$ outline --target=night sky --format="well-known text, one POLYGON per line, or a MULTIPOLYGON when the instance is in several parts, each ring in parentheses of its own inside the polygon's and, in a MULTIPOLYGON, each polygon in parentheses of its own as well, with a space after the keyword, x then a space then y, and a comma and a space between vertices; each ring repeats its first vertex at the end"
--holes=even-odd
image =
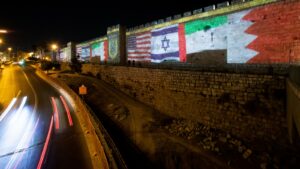
POLYGON ((9 46, 20 49, 31 50, 33 45, 42 46, 55 42, 61 45, 65 45, 68 41, 80 42, 95 38, 106 34, 107 27, 118 24, 122 24, 129 28, 171 16, 221 2, 225 0, 194 0, 152 1, 118 1, 110 0, 106 2, 101 0, 95 1, 86 0, 79 2, 77 1, 69 2, 61 0, 61 1, 15 2, 1 4, 0 9, 0 29, 7 29, 11 31, 9 34, 0 34, 0 37, 6 42, 0 47, 0 51, 9 46))

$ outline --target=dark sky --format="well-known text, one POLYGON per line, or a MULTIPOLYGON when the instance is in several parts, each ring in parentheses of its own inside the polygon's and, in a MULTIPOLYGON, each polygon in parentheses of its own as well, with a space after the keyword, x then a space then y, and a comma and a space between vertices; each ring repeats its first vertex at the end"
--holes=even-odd
POLYGON ((224 2, 224 0, 177 0, 169 1, 159 0, 149 1, 145 0, 135 1, 121 1, 111 0, 105 1, 101 0, 93 1, 88 0, 60 1, 44 1, 40 0, 39 2, 32 2, 28 1, 24 2, 12 1, 8 4, 1 4, 0 11, 0 29, 8 29, 12 31, 8 34, 0 34, 0 37, 6 42, 0 48, 11 46, 15 48, 31 50, 33 45, 49 44, 53 42, 60 44, 65 44, 69 41, 79 42, 105 35, 107 27, 118 24, 123 24, 128 28, 177 14, 214 4, 218 2, 224 2))

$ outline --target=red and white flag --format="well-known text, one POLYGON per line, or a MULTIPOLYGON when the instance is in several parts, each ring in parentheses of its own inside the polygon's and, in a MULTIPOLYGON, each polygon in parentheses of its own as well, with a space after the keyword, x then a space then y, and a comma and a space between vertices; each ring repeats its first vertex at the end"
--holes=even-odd
POLYGON ((149 30, 148 32, 144 32, 132 35, 131 34, 128 38, 127 47, 128 45, 127 53, 128 51, 128 60, 135 61, 145 61, 143 62, 151 61, 151 33, 149 30))

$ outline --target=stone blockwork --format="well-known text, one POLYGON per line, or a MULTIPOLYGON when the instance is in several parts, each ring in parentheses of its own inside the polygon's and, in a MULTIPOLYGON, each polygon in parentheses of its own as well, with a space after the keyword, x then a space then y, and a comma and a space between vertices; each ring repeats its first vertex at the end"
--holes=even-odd
POLYGON ((151 106, 163 113, 175 118, 182 118, 195 121, 207 126, 225 131, 239 137, 249 140, 268 140, 287 139, 285 102, 286 98, 285 75, 227 73, 195 71, 187 71, 160 69, 125 67, 117 66, 89 65, 87 64, 83 66, 83 73, 91 73, 105 81, 120 89, 126 93, 151 106))

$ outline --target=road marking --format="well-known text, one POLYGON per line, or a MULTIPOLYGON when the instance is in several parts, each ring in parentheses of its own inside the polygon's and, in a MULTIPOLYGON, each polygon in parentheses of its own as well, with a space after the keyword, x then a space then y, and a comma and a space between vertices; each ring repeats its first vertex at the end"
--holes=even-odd
POLYGON ((48 146, 52 131, 53 125, 53 116, 52 114, 51 119, 50 125, 47 136, 46 141, 43 148, 42 153, 40 157, 39 163, 38 164, 37 169, 41 169, 45 156, 48 146))
POLYGON ((55 128, 58 129, 59 129, 59 115, 58 110, 55 99, 53 98, 55 97, 51 97, 53 107, 55 122, 55 128))
POLYGON ((73 123, 69 108, 65 100, 61 95, 60 98, 63 104, 66 111, 69 123, 70 126, 73 126, 73 123))
POLYGON ((37 95, 36 92, 28 78, 25 72, 21 69, 22 73, 23 73, 25 78, 33 92, 34 96, 35 104, 34 105, 33 114, 35 114, 37 109, 38 101, 37 95))
POLYGON ((13 98, 9 105, 3 113, 1 114, 0 119, 0 123, 4 118, 14 105, 17 100, 17 98, 13 98))

